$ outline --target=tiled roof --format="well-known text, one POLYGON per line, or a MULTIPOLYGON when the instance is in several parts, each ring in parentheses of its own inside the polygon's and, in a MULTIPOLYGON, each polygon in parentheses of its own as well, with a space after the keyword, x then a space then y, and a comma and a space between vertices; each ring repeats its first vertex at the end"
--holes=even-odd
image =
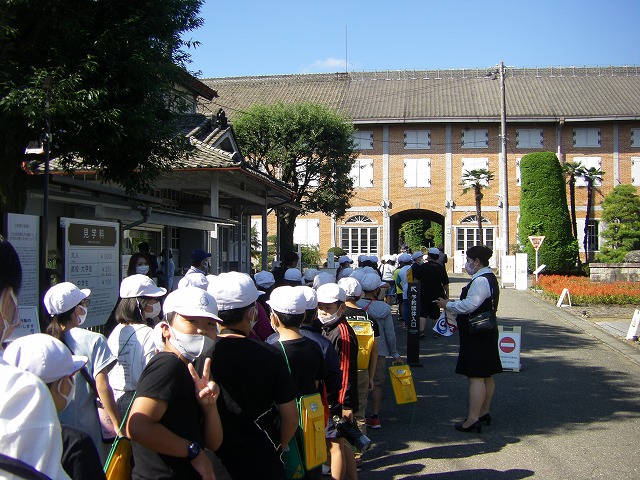
MULTIPOLYGON (((202 81, 218 92, 220 97, 210 102, 200 100, 202 110, 215 111, 221 105, 231 118, 257 103, 310 101, 324 104, 357 121, 410 121, 446 119, 496 119, 500 117, 500 81, 487 77, 488 69, 454 70, 367 72, 249 77, 211 78, 202 81)), ((510 121, 518 119, 539 119, 610 117, 640 117, 640 68, 635 67, 599 67, 507 68, 505 83, 507 114, 510 121)))

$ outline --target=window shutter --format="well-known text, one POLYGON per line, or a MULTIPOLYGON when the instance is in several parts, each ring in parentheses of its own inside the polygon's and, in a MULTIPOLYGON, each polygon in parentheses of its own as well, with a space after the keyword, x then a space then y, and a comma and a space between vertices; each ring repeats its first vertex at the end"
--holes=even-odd
POLYGON ((521 186, 521 181, 520 162, 522 157, 517 157, 516 160, 516 184, 517 186, 521 186))
POLYGON ((411 188, 416 187, 417 163, 417 159, 405 159, 404 164, 404 186, 407 188, 411 188))
POLYGON ((369 188, 373 186, 373 159, 368 159, 366 160, 362 160, 362 163, 360 173, 360 187, 365 188, 369 188))
POLYGON ((640 157, 632 157, 631 175, 632 179, 631 181, 633 186, 640 186, 640 157))
POLYGON ((465 145, 465 132, 466 131, 462 130, 461 141, 461 146, 464 147, 465 145))
POLYGON ((540 147, 543 148, 544 146, 544 133, 543 129, 540 129, 539 132, 539 137, 540 147))

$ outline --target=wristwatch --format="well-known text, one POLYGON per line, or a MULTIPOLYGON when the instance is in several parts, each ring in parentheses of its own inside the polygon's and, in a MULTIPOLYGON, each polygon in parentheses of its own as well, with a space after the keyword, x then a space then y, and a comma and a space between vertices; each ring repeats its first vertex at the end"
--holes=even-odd
POLYGON ((196 442, 192 442, 188 447, 188 453, 187 457, 190 461, 191 460, 195 459, 200 453, 201 452, 201 448, 200 444, 196 442))

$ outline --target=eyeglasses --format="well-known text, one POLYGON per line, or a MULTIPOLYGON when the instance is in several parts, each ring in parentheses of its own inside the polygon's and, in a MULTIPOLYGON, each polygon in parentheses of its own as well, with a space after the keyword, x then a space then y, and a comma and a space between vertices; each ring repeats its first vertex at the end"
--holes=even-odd
POLYGON ((87 298, 85 298, 78 304, 84 307, 89 307, 91 303, 91 300, 87 298))

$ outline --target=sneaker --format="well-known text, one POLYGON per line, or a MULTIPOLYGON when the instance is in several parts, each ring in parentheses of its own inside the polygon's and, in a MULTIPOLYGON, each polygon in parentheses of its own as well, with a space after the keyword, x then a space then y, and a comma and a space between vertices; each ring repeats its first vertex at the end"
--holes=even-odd
POLYGON ((379 416, 374 414, 370 414, 372 415, 367 416, 365 422, 367 426, 373 429, 380 429, 381 427, 381 420, 379 416))
POLYGON ((331 476, 331 471, 330 466, 323 464, 322 467, 322 475, 325 476, 331 476))

